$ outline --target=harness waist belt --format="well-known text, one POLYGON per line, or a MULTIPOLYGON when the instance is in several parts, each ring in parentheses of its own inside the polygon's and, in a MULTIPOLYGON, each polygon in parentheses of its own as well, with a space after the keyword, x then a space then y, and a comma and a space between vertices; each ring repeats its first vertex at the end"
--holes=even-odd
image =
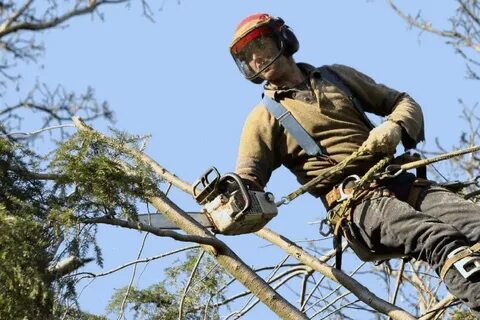
POLYGON ((337 204, 342 201, 347 199, 343 199, 344 195, 350 196, 353 192, 353 188, 344 188, 342 191, 339 187, 339 185, 335 185, 325 196, 325 200, 327 205, 327 209, 332 209, 337 204))

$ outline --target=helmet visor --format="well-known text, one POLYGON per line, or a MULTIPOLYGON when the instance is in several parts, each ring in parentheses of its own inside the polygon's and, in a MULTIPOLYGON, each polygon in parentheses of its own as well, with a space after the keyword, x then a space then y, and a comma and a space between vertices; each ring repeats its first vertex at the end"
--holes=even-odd
POLYGON ((252 79, 257 77, 275 61, 282 54, 283 50, 282 42, 278 38, 271 30, 264 28, 260 28, 254 30, 236 42, 231 48, 231 53, 238 67, 244 76, 248 79, 252 79))

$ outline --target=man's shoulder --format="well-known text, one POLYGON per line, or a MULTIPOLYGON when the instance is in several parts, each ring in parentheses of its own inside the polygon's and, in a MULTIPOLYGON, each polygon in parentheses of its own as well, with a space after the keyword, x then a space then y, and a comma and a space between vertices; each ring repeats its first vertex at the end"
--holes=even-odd
POLYGON ((327 64, 319 66, 314 68, 313 71, 318 72, 323 69, 329 69, 336 72, 342 72, 340 73, 351 72, 358 72, 357 70, 350 66, 342 64, 336 63, 332 64, 327 64))
POLYGON ((263 119, 270 118, 271 115, 270 114, 267 108, 261 99, 252 109, 249 114, 248 117, 249 120, 256 119, 263 119))

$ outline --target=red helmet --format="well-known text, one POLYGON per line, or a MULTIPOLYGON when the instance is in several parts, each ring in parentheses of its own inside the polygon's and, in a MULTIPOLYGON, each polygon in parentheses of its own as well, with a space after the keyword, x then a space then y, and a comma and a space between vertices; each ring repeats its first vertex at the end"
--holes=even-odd
POLYGON ((265 13, 257 13, 249 16, 242 20, 236 29, 230 47, 230 52, 241 72, 245 77, 255 83, 260 83, 264 81, 258 76, 279 58, 282 54, 288 57, 294 54, 299 49, 299 42, 294 34, 284 22, 281 18, 272 16, 265 13), (260 53, 261 51, 261 61, 253 63, 252 59, 252 55, 260 53))

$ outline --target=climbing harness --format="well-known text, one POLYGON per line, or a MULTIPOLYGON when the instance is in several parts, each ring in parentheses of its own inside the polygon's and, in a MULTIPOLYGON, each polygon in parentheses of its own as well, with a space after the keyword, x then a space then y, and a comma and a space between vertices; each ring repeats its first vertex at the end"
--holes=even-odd
MULTIPOLYGON (((382 255, 370 251, 365 246, 356 236, 351 217, 353 204, 370 198, 377 197, 391 196, 393 194, 386 188, 380 188, 376 181, 381 181, 382 179, 398 177, 402 173, 408 170, 424 167, 429 164, 480 150, 480 145, 452 152, 435 157, 401 164, 393 164, 387 165, 393 158, 385 157, 370 169, 363 177, 358 179, 354 176, 349 176, 337 186, 342 201, 337 201, 336 205, 327 212, 327 217, 320 222, 320 234, 326 236, 333 234, 334 247, 336 251, 336 267, 341 268, 341 242, 344 235, 352 249, 362 261, 379 261, 403 256, 388 254, 382 255), (348 182, 354 182, 352 187, 346 188, 348 182)), ((360 149, 339 163, 281 199, 276 205, 279 206, 287 204, 323 180, 342 173, 343 169, 359 157, 368 153, 360 149)), ((408 198, 408 203, 415 207, 422 190, 432 183, 426 179, 418 178, 413 183, 408 198)), ((480 178, 465 183, 456 182, 454 186, 458 187, 477 183, 480 178)))

